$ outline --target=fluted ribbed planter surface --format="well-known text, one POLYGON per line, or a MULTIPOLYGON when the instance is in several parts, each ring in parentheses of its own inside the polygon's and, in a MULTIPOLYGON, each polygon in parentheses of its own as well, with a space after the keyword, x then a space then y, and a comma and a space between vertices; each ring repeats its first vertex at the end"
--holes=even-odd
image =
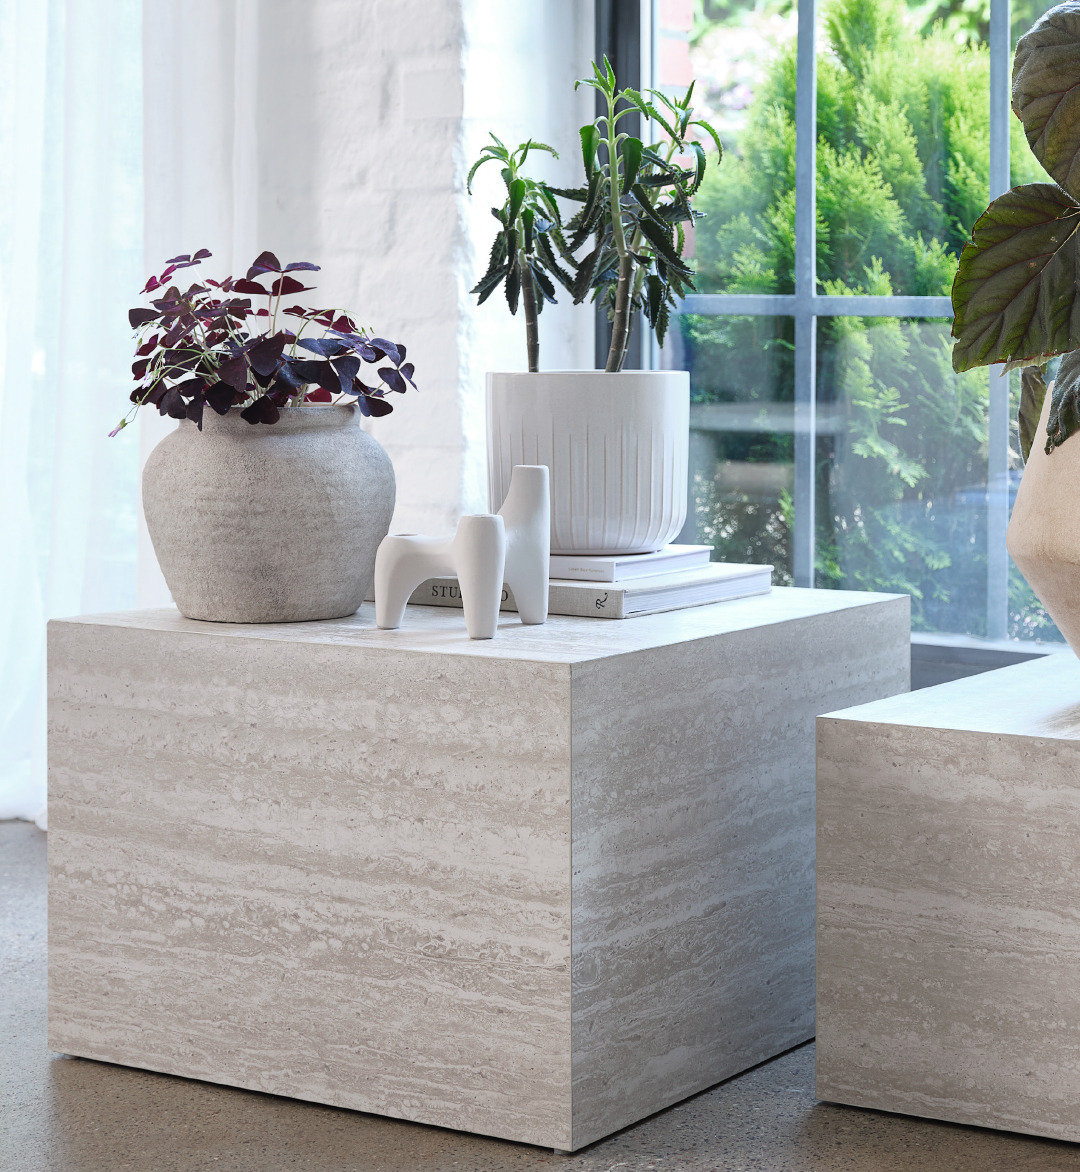
POLYGON ((279 423, 249 425, 235 408, 223 417, 207 409, 202 433, 186 419, 157 445, 148 459, 143 474, 143 504, 147 525, 164 577, 181 612, 189 618, 236 623, 290 622, 341 617, 355 613, 372 584, 376 549, 388 530, 395 503, 395 481, 391 462, 382 447, 359 426, 359 415, 353 406, 305 405, 283 409, 279 423))
POLYGON ((678 534, 686 518, 689 417, 689 377, 686 371, 565 371, 532 373, 492 373, 488 375, 489 490, 492 511, 499 510, 508 490, 512 469, 516 464, 547 465, 551 475, 551 553, 614 554, 649 552, 663 547, 678 534))

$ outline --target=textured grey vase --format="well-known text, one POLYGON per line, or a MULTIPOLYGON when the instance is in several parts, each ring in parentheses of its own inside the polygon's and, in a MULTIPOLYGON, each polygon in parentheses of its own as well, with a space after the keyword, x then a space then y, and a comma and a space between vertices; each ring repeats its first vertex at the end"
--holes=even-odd
POLYGON ((157 445, 148 458, 143 475, 143 505, 148 528, 164 577, 181 612, 189 618, 236 623, 285 622, 341 617, 355 613, 372 585, 376 550, 388 530, 395 503, 395 481, 391 462, 382 447, 359 426, 359 415, 353 406, 307 405, 285 409, 276 425, 249 425, 234 408, 224 417, 207 410, 202 433, 186 419, 157 445))

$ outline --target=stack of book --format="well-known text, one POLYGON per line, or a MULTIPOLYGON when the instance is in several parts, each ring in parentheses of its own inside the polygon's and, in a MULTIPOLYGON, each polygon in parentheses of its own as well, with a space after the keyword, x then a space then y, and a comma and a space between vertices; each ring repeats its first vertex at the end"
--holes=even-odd
MULTIPOLYGON (((671 545, 652 553, 610 556, 552 555, 550 569, 549 608, 550 614, 619 619, 769 593, 773 566, 710 562, 710 546, 671 545)), ((409 602, 422 605, 461 606, 460 592, 456 578, 435 578, 423 583, 414 593, 409 602)), ((512 593, 504 588, 502 610, 516 610, 512 593)))

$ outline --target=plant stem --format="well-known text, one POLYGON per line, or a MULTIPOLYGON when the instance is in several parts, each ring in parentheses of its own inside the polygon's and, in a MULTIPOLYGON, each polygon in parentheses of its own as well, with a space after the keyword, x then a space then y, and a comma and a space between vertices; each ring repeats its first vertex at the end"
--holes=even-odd
POLYGON ((527 262, 524 248, 519 248, 518 263, 521 276, 521 287, 522 305, 526 328, 528 367, 529 372, 537 372, 539 355, 538 320, 536 293, 533 276, 527 262))
POLYGON ((616 290, 612 334, 605 370, 609 372, 617 372, 622 368, 629 332, 630 287, 633 262, 629 254, 622 221, 621 196, 615 114, 615 95, 613 91, 607 95, 608 113, 607 121, 608 179, 613 239, 619 258, 619 275, 616 290))

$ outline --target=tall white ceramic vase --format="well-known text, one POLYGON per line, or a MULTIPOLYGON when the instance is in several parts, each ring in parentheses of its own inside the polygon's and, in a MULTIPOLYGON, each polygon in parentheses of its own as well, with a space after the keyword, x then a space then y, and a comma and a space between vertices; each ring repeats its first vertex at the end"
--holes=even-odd
POLYGON ((497 512, 506 497, 514 465, 544 465, 550 470, 551 553, 610 554, 649 552, 661 548, 678 534, 686 518, 689 417, 689 375, 683 371, 629 371, 613 374, 597 370, 530 373, 490 373, 487 378, 490 508, 497 512))

